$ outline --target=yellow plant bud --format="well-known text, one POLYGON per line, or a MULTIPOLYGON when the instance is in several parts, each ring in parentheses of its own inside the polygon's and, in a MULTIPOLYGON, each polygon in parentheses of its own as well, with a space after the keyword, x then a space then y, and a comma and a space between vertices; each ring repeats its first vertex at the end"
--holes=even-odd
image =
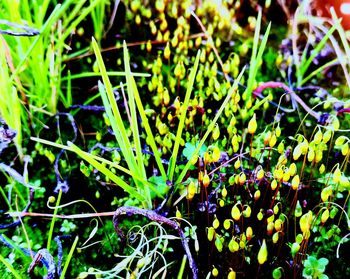
POLYGON ((280 137, 281 133, 281 129, 279 125, 278 125, 275 130, 276 137, 280 137))
POLYGON ((307 158, 309 162, 312 162, 314 160, 315 156, 315 151, 311 148, 310 148, 307 154, 307 158))
POLYGON ((211 272, 213 276, 213 277, 217 277, 219 274, 219 272, 217 268, 215 267, 213 267, 212 272, 211 272))
POLYGON ((265 175, 263 168, 262 170, 262 166, 257 172, 256 177, 259 181, 260 180, 264 177, 264 173, 265 175))
POLYGON ((204 187, 208 187, 210 183, 210 179, 208 175, 209 174, 205 174, 203 177, 203 178, 202 182, 204 187))
POLYGON ((296 174, 297 170, 296 164, 295 163, 291 163, 289 167, 289 171, 288 169, 290 176, 294 176, 296 174))
POLYGON ((241 166, 241 163, 239 159, 237 159, 234 164, 234 168, 237 169, 241 166))
POLYGON ((246 176, 244 172, 241 172, 239 176, 239 184, 243 185, 246 181, 246 176))
POLYGON ((226 231, 227 230, 231 227, 231 221, 229 219, 225 219, 223 225, 226 231))
POLYGON ((333 192, 332 187, 333 186, 328 186, 324 188, 321 192, 321 200, 324 202, 328 200, 329 196, 331 196, 333 192))
POLYGON ((263 213, 260 211, 257 215, 257 218, 260 222, 263 218, 263 213))
POLYGON ((240 218, 241 213, 240 212, 239 207, 238 209, 237 205, 235 205, 232 207, 231 214, 232 218, 236 221, 238 221, 240 218))
POLYGON ((255 191, 254 196, 254 200, 256 201, 260 198, 261 194, 260 190, 256 190, 258 191, 255 191))
POLYGON ((282 180, 283 176, 284 173, 282 168, 278 168, 274 170, 273 174, 275 179, 279 181, 282 180))
POLYGON ((321 222, 324 223, 326 222, 329 217, 329 210, 326 208, 323 212, 321 216, 321 222))
POLYGON ((275 132, 271 137, 270 142, 269 140, 269 145, 271 148, 274 147, 277 141, 277 136, 276 138, 275 132))
POLYGON ((248 133, 253 134, 256 132, 257 127, 256 114, 254 113, 253 117, 251 119, 248 124, 248 133))
POLYGON ((288 182, 290 178, 290 174, 288 170, 285 172, 284 172, 282 180, 284 181, 282 182, 288 182))
POLYGON ((249 218, 251 215, 251 208, 248 204, 248 207, 247 205, 244 211, 243 210, 243 215, 245 218, 249 218))
POLYGON ((251 240, 251 239, 253 235, 253 231, 251 227, 247 227, 246 232, 246 236, 248 241, 251 240))
POLYGON ((323 142, 326 143, 329 141, 332 136, 332 131, 333 130, 329 129, 323 134, 323 142))
POLYGON ((272 237, 272 240, 275 245, 278 241, 279 239, 279 232, 275 232, 272 237))
POLYGON ((146 44, 146 48, 148 52, 151 52, 152 48, 152 45, 150 40, 148 40, 146 44))
POLYGON ((211 163, 212 161, 211 154, 209 152, 205 152, 204 155, 204 162, 206 165, 211 163))
POLYGON ((273 211, 276 216, 277 215, 279 211, 279 207, 277 203, 275 206, 274 204, 273 211))
POLYGON ((332 178, 334 183, 339 183, 341 178, 341 172, 339 168, 340 167, 337 167, 334 172, 333 175, 333 177, 332 178))
POLYGON ((281 219, 277 219, 274 224, 274 226, 276 231, 281 231, 282 229, 283 221, 281 219))
POLYGON ((220 135, 220 130, 218 124, 216 124, 214 129, 212 133, 212 137, 215 142, 219 137, 220 135))
POLYGON ((239 249, 239 245, 237 241, 233 238, 232 238, 229 243, 228 245, 230 252, 232 252, 233 253, 238 251, 239 249))
POLYGON ((322 141, 323 135, 321 131, 322 130, 318 130, 314 136, 314 140, 313 140, 315 144, 318 144, 322 141))
POLYGON ((228 275, 227 278, 228 279, 236 279, 236 272, 231 269, 231 270, 228 275))
POLYGON ((322 150, 318 149, 316 151, 315 159, 315 163, 317 163, 321 161, 323 156, 323 154, 322 150))
POLYGON ((293 178, 291 183, 292 187, 293 190, 297 190, 299 186, 300 182, 300 180, 299 175, 295 175, 293 178))
POLYGON ((214 237, 215 233, 215 229, 213 227, 209 227, 207 233, 207 237, 209 241, 212 241, 214 237))
POLYGON ((300 221, 299 219, 300 228, 304 235, 307 231, 308 233, 311 227, 312 219, 312 211, 307 211, 309 212, 301 216, 300 221))
POLYGON ((220 207, 224 207, 225 205, 225 204, 224 200, 220 199, 219 204, 220 207))
POLYGON ((222 197, 225 198, 227 195, 227 189, 224 187, 221 192, 222 197))
POLYGON ((216 216, 215 215, 213 222, 212 226, 213 226, 214 229, 217 229, 219 227, 220 223, 216 216))
POLYGON ((267 225, 267 235, 271 236, 273 234, 274 226, 274 222, 268 222, 267 225))
POLYGON ((196 193, 197 189, 196 184, 192 181, 191 181, 188 186, 188 199, 192 199, 196 193))
POLYGON ((264 145, 268 145, 271 139, 271 133, 272 132, 268 131, 265 136, 264 141, 264 145))
POLYGON ((219 235, 216 235, 215 240, 215 245, 218 251, 218 252, 222 252, 223 246, 223 238, 219 237, 219 235))
POLYGON ((346 156, 349 152, 349 145, 350 144, 346 143, 341 147, 341 152, 343 156, 346 156))
POLYGON ((182 218, 182 214, 181 213, 177 208, 176 213, 176 218, 182 218))
POLYGON ((260 265, 264 264, 266 262, 268 254, 267 247, 265 239, 264 239, 261 246, 259 251, 258 254, 258 261, 260 265))
POLYGON ((168 60, 170 57, 171 52, 169 43, 169 41, 164 49, 164 58, 168 60))
POLYGON ((277 188, 278 184, 276 180, 274 180, 276 179, 272 180, 271 185, 271 190, 275 190, 277 188))
POLYGON ((281 141, 277 147, 277 149, 278 153, 282 154, 284 151, 284 143, 282 140, 282 143, 281 141))
POLYGON ((340 146, 344 144, 344 143, 347 138, 348 137, 343 136, 339 136, 335 141, 335 145, 338 146, 340 146))
POLYGON ((319 168, 319 173, 322 174, 323 174, 325 170, 325 166, 326 165, 322 164, 321 165, 319 168))

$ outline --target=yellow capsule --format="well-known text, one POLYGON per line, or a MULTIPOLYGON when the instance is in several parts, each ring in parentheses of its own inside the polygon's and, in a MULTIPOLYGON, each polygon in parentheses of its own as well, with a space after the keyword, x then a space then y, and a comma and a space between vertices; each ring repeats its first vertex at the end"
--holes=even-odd
POLYGON ((239 176, 239 182, 242 186, 246 181, 246 176, 244 172, 241 172, 239 176))
POLYGON ((279 232, 278 231, 276 232, 272 235, 272 240, 275 245, 278 241, 279 237, 279 232))
POLYGON ((332 136, 332 131, 333 130, 329 129, 323 134, 323 142, 326 143, 329 141, 332 136))
POLYGON ((324 223, 326 222, 329 217, 329 210, 326 208, 323 212, 321 216, 321 222, 324 223))
POLYGON ((333 175, 333 177, 332 178, 334 183, 339 183, 341 178, 341 172, 339 168, 340 167, 337 167, 334 172, 333 175))
POLYGON ((323 174, 325 170, 325 166, 326 165, 322 164, 321 165, 319 168, 320 175, 321 174, 323 174))
POLYGON ((176 210, 176 218, 182 218, 182 216, 181 212, 177 209, 176 210))
POLYGON ((290 176, 294 176, 296 174, 297 170, 296 164, 294 162, 290 164, 289 168, 289 172, 290 176))
POLYGON ((324 203, 325 202, 328 200, 329 196, 331 196, 333 192, 332 187, 333 186, 328 186, 324 188, 321 192, 321 199, 324 203))
POLYGON ((212 137, 215 142, 219 137, 220 135, 220 130, 218 124, 216 124, 214 129, 212 133, 212 137))
POLYGON ((227 189, 224 187, 221 192, 222 197, 225 198, 227 195, 227 189))
POLYGON ((239 159, 237 159, 234 164, 234 168, 237 169, 241 166, 241 163, 239 159))
POLYGON ((258 261, 260 265, 264 264, 266 262, 268 254, 267 247, 265 239, 264 239, 261 246, 259 251, 258 254, 258 261))
POLYGON ((349 152, 349 145, 350 144, 346 143, 341 147, 341 152, 343 156, 346 156, 349 152))
POLYGON ((251 215, 251 207, 250 206, 246 206, 245 210, 243 211, 243 215, 245 218, 249 218, 251 215))
POLYGON ((216 216, 215 217, 213 221, 213 224, 212 225, 214 229, 217 229, 219 227, 220 223, 216 216))
POLYGON ((276 138, 275 132, 271 137, 270 142, 269 140, 269 145, 271 148, 274 147, 277 141, 277 136, 276 138))
POLYGON ((277 219, 274 223, 275 230, 277 231, 281 231, 282 229, 283 221, 281 219, 277 219))
POLYGON ((313 140, 315 144, 318 144, 322 141, 323 135, 321 131, 322 130, 318 130, 314 136, 314 140, 313 140))
POLYGON ((253 116, 250 120, 248 124, 248 133, 252 134, 252 135, 256 132, 257 126, 256 116, 255 112, 253 116))
POLYGON ((268 222, 267 225, 266 229, 267 227, 267 235, 271 236, 273 232, 274 228, 274 222, 268 222))
POLYGON ((246 236, 248 241, 251 240, 253 233, 253 231, 251 227, 247 227, 246 232, 246 236))
POLYGON ((223 225, 226 231, 227 230, 231 227, 231 221, 229 219, 225 219, 223 225))
POLYGON ((292 187, 293 190, 297 190, 299 186, 300 182, 300 180, 299 175, 295 175, 293 178, 291 183, 292 187))
POLYGON ((254 194, 254 200, 256 201, 260 198, 261 194, 260 190, 256 190, 254 194))
POLYGON ((314 160, 315 156, 315 151, 311 148, 310 148, 307 154, 307 158, 309 162, 312 162, 314 160))
POLYGON ((215 233, 215 229, 213 227, 209 227, 207 233, 207 237, 209 241, 212 241, 214 237, 215 233))
POLYGON ((169 43, 169 41, 164 49, 164 58, 168 60, 170 57, 171 52, 169 43))
POLYGON ((257 215, 257 218, 260 222, 263 218, 263 213, 260 211, 257 215))
POLYGON ((277 148, 278 153, 282 154, 284 151, 284 142, 282 142, 284 141, 280 142, 277 148))
POLYGON ((309 232, 311 226, 312 220, 312 213, 311 211, 307 211, 309 212, 301 216, 299 223, 301 231, 302 231, 304 235, 305 233, 309 232))
POLYGON ((284 172, 282 180, 284 181, 282 182, 288 182, 290 178, 290 174, 288 170, 285 172, 284 172))
POLYGON ((277 215, 279 211, 279 207, 277 203, 275 206, 274 204, 273 211, 276 216, 277 215))
POLYGON ((213 149, 212 154, 212 161, 214 162, 218 162, 220 158, 221 154, 220 150, 216 145, 213 149))
POLYGON ((222 252, 223 246, 223 239, 217 235, 216 234, 215 241, 215 245, 218 251, 218 252, 222 252))
POLYGON ((232 218, 236 221, 238 221, 240 218, 240 213, 241 215, 239 208, 238 209, 237 205, 235 205, 232 207, 231 214, 232 218))
POLYGON ((278 168, 274 170, 273 174, 275 179, 279 181, 282 180, 283 176, 283 172, 284 173, 282 168, 278 168))
POLYGON ((210 182, 210 178, 209 178, 208 174, 206 174, 203 176, 203 180, 202 181, 203 185, 205 188, 209 186, 210 182))
POLYGON ((231 270, 228 275, 227 278, 228 279, 236 279, 236 272, 231 269, 231 270))
POLYGON ((260 180, 264 177, 264 170, 261 168, 260 168, 257 173, 257 179, 260 180))
POLYGON ((278 184, 276 180, 274 178, 271 183, 271 190, 275 190, 277 188, 278 184))
POLYGON ((233 238, 232 238, 229 243, 228 245, 230 252, 232 252, 233 253, 238 251, 239 249, 239 245, 237 241, 233 238))
POLYGON ((219 274, 219 272, 217 268, 215 267, 213 267, 212 272, 211 272, 213 276, 213 277, 217 277, 219 274))

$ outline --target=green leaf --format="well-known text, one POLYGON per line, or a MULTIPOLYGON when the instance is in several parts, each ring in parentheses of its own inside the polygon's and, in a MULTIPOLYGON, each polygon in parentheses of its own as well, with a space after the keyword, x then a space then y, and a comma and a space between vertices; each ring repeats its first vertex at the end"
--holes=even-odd
MULTIPOLYGON (((198 141, 196 144, 197 145, 194 145, 190 143, 185 143, 185 147, 182 153, 187 159, 188 160, 190 160, 192 157, 199 143, 198 141)), ((207 146, 203 144, 200 148, 199 152, 199 156, 201 156, 202 157, 207 148, 207 146)))

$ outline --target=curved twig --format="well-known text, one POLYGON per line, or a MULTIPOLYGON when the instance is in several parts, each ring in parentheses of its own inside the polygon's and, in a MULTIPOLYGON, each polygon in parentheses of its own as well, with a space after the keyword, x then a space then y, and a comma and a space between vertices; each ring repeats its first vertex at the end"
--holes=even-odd
POLYGON ((178 223, 167 218, 154 212, 155 211, 129 206, 125 206, 118 208, 115 212, 113 219, 114 228, 117 233, 121 238, 121 239, 125 239, 125 235, 119 227, 119 221, 122 215, 129 215, 127 216, 138 214, 146 217, 149 219, 158 223, 163 223, 169 226, 178 232, 184 249, 189 261, 189 265, 192 271, 193 279, 198 279, 198 269, 196 264, 193 258, 189 247, 187 238, 178 223))

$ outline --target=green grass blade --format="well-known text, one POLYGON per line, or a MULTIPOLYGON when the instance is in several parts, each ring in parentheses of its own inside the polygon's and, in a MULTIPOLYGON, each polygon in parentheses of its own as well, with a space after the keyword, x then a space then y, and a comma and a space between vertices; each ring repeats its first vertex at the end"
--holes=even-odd
POLYGON ((61 274, 60 279, 64 279, 65 277, 65 275, 69 266, 69 264, 73 255, 73 253, 76 247, 77 243, 79 239, 79 238, 77 235, 76 237, 73 244, 67 257, 67 259, 65 263, 61 274))
POLYGON ((262 16, 261 11, 259 11, 255 30, 254 37, 252 53, 250 62, 250 66, 247 84, 247 87, 245 91, 242 96, 242 98, 246 101, 251 100, 251 97, 257 73, 259 69, 262 59, 263 53, 265 49, 271 26, 270 22, 261 41, 260 47, 259 45, 259 41, 261 22, 261 18, 262 16))
POLYGON ((74 152, 90 164, 96 169, 110 179, 117 185, 133 197, 140 201, 140 202, 144 202, 145 198, 145 197, 140 194, 134 187, 132 187, 125 182, 102 164, 100 163, 91 156, 86 156, 86 154, 77 146, 70 142, 66 143, 71 149, 74 152))
POLYGON ((106 112, 110 120, 112 127, 114 133, 115 133, 117 141, 122 151, 124 157, 128 165, 129 169, 133 171, 137 170, 137 165, 133 154, 131 145, 121 116, 117 105, 115 99, 113 91, 102 57, 100 50, 95 39, 92 39, 92 43, 95 54, 100 72, 104 83, 104 87, 99 84, 100 92, 103 99, 106 107, 106 112), (110 106, 110 110, 108 109, 110 106))
POLYGON ((7 268, 8 268, 14 277, 14 278, 19 279, 21 279, 22 278, 12 265, 0 254, 0 260, 6 267, 7 268))
POLYGON ((328 31, 322 39, 316 46, 309 57, 306 61, 302 61, 301 64, 299 72, 300 73, 300 77, 303 77, 306 72, 311 64, 315 58, 320 52, 321 51, 331 35, 336 29, 336 25, 333 25, 328 31))
POLYGON ((52 237, 53 235, 54 226, 56 219, 56 217, 59 206, 61 199, 62 194, 62 190, 60 190, 58 195, 54 211, 52 220, 51 221, 48 237, 47 246, 47 250, 50 251, 52 237))
POLYGON ((131 118, 131 123, 130 123, 133 135, 134 144, 135 146, 138 169, 141 175, 146 178, 146 173, 143 162, 143 157, 141 144, 140 139, 140 135, 138 127, 138 122, 137 118, 135 101, 134 96, 135 94, 133 85, 131 72, 128 52, 125 40, 123 43, 124 57, 125 74, 126 74, 127 87, 128 101, 130 110, 131 118))
POLYGON ((177 179, 175 184, 177 184, 181 183, 191 165, 192 158, 193 158, 198 155, 200 149, 214 128, 216 123, 223 111, 226 106, 230 100, 233 94, 236 92, 238 84, 245 70, 245 67, 244 67, 237 78, 236 78, 227 95, 225 99, 214 118, 208 126, 207 130, 205 134, 202 138, 198 145, 193 153, 192 157, 186 164, 184 168, 177 179))
POLYGON ((168 178, 171 182, 172 181, 175 169, 179 147, 181 139, 185 121, 187 113, 187 108, 189 104, 191 93, 193 89, 194 82, 198 68, 200 55, 200 51, 198 51, 195 61, 194 66, 191 71, 188 82, 187 87, 185 98, 183 105, 184 109, 181 113, 179 124, 177 129, 173 152, 170 161, 168 171, 168 178))

